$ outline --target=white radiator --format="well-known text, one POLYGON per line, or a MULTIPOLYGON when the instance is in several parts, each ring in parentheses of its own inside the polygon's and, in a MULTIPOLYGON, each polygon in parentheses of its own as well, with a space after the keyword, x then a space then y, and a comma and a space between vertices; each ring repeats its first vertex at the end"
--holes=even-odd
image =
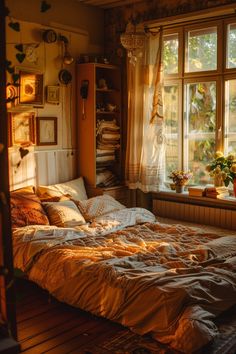
POLYGON ((200 224, 212 225, 214 226, 236 230, 236 210, 232 210, 220 208, 216 208, 189 204, 185 203, 181 203, 169 201, 159 200, 155 199, 153 202, 153 213, 158 216, 193 222, 200 224))

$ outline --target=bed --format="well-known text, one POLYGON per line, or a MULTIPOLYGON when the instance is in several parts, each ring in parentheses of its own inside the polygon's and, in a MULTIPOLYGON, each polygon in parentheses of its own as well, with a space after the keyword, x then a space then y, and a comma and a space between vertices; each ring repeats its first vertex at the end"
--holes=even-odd
MULTIPOLYGON (((13 242, 14 266, 26 274, 28 278, 36 283, 61 301, 127 326, 136 333, 143 335, 148 333, 159 342, 167 344, 174 349, 184 353, 191 353, 201 348, 217 336, 218 330, 213 320, 236 304, 236 234, 204 229, 177 224, 166 224, 157 220, 150 211, 140 208, 126 208, 109 196, 100 196, 84 200, 47 201, 39 202, 44 206, 43 215, 49 217, 49 223, 39 217, 36 224, 32 223, 36 215, 28 216, 27 225, 16 226, 15 221, 19 221, 13 211, 13 242), (66 218, 62 211, 63 208, 70 209, 70 217, 66 218), (79 214, 78 221, 76 215, 77 209, 79 214)), ((27 201, 33 199, 28 194, 27 201)), ((35 208, 30 208, 31 212, 35 213, 35 208)))

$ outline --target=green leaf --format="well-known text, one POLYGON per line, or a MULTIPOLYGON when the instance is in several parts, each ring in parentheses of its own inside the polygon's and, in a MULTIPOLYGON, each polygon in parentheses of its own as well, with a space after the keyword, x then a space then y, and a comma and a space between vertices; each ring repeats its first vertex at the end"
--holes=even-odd
POLYGON ((16 58, 20 64, 21 63, 24 61, 26 55, 23 53, 18 53, 16 54, 16 58))
POLYGON ((41 12, 43 12, 43 13, 47 11, 51 8, 51 5, 44 0, 41 2, 41 12))
POLYGON ((20 30, 20 23, 18 22, 13 22, 11 21, 8 25, 9 27, 15 31, 19 32, 20 30))
POLYGON ((21 52, 23 52, 23 44, 17 44, 16 46, 15 44, 15 49, 16 49, 21 52))

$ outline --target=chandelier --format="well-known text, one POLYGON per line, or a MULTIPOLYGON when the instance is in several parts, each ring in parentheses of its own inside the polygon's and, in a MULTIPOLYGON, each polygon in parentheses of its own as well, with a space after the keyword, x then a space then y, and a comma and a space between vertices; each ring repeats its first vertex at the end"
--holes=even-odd
POLYGON ((144 46, 145 42, 145 34, 144 30, 142 26, 137 26, 130 21, 129 21, 126 27, 126 31, 125 32, 121 34, 120 39, 122 46, 127 50, 130 63, 134 65, 136 64, 138 57, 142 57, 142 51, 141 51, 144 46))

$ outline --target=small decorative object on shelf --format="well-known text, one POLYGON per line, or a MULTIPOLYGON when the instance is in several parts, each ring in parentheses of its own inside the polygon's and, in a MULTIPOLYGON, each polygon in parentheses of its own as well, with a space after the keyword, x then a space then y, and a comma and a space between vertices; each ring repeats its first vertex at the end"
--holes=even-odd
MULTIPOLYGON (((234 181, 236 177, 236 155, 232 153, 225 157, 223 153, 219 151, 217 151, 215 155, 215 158, 211 163, 206 166, 206 169, 209 173, 212 178, 214 178, 214 183, 215 187, 224 186, 224 184, 227 188, 230 182, 234 185, 234 181)), ((234 188, 234 195, 236 196, 235 190, 234 188)))
POLYGON ((187 185, 192 176, 192 174, 190 171, 186 172, 177 170, 173 170, 169 176, 169 179, 170 177, 175 185, 176 194, 177 193, 183 193, 185 185, 187 185))

